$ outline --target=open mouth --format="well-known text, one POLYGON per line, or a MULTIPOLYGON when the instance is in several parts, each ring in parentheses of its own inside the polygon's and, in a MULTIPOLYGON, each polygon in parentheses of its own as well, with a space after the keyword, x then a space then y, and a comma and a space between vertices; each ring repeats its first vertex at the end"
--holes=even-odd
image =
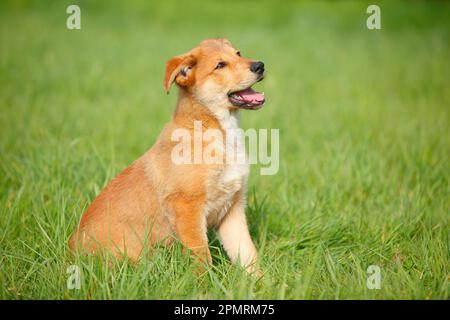
POLYGON ((261 108, 265 101, 265 97, 263 92, 257 92, 250 87, 240 91, 233 92, 228 95, 229 101, 235 106, 239 108, 246 109, 255 110, 261 108))

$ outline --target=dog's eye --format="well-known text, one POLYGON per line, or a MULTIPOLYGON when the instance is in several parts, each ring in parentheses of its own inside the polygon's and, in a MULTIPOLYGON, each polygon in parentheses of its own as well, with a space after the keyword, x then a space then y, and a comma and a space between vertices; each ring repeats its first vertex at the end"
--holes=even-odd
POLYGON ((241 52, 239 51, 238 51, 235 53, 239 56, 241 56, 241 52))
POLYGON ((216 65, 215 69, 221 69, 225 67, 226 65, 226 63, 224 62, 220 62, 216 65))

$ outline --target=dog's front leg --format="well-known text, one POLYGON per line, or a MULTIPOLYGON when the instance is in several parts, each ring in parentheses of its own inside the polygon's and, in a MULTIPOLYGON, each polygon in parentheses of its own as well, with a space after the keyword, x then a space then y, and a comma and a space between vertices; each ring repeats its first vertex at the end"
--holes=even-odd
POLYGON ((206 264, 211 264, 212 260, 208 245, 207 230, 206 219, 204 215, 199 201, 185 200, 177 200, 173 205, 175 216, 175 222, 174 220, 176 234, 186 249, 191 250, 198 262, 200 262, 199 268, 202 272, 206 264))
POLYGON ((250 236, 246 220, 244 205, 244 201, 240 195, 234 202, 229 211, 224 218, 218 228, 218 235, 221 242, 232 262, 238 262, 250 272, 256 272, 258 276, 261 275, 261 271, 256 268, 257 252, 250 236))

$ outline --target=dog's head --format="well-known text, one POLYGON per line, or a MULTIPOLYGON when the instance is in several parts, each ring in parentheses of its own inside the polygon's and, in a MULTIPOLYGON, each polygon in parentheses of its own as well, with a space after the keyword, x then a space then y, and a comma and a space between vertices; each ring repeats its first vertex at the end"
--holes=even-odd
POLYGON ((261 61, 257 61, 244 58, 236 48, 226 39, 210 39, 202 42, 196 47, 187 53, 175 57, 168 61, 164 81, 164 87, 168 93, 174 81, 182 89, 189 93, 199 102, 209 108, 230 108, 259 109, 265 101, 264 94, 254 91, 251 86, 264 78, 264 65, 261 61))

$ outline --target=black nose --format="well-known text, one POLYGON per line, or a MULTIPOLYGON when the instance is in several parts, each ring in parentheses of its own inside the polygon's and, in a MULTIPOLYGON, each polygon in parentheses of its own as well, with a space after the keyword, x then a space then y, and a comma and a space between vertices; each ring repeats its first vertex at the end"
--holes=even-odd
POLYGON ((264 72, 264 63, 260 61, 258 61, 251 64, 250 69, 251 71, 260 75, 262 75, 264 72))

